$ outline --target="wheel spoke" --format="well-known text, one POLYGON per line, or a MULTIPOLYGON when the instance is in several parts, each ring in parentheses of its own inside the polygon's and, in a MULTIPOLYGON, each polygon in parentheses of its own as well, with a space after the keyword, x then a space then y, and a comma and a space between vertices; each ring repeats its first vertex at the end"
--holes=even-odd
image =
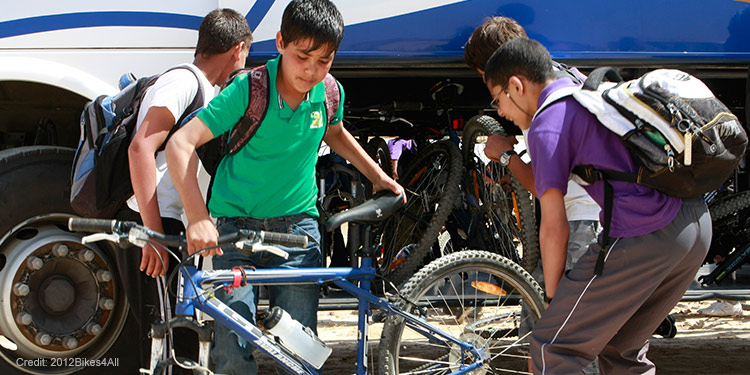
MULTIPOLYGON (((464 342, 472 343, 485 361, 482 367, 469 372, 474 375, 527 373, 529 328, 522 328, 523 319, 538 319, 544 307, 539 287, 518 264, 496 254, 478 251, 460 251, 435 260, 415 275, 402 289, 402 294, 419 306, 426 306, 425 313, 421 318, 464 342), (528 313, 522 311, 523 304, 529 304, 528 313)), ((403 320, 389 319, 385 324, 380 346, 381 364, 387 364, 389 373, 423 373, 456 372, 460 367, 474 364, 476 355, 442 339, 429 340, 421 329, 403 323, 403 320)))

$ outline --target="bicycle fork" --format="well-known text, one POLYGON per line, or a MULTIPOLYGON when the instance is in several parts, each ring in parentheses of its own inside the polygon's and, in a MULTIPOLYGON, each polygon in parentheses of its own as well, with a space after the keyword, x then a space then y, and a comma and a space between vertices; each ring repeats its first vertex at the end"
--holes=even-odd
POLYGON ((183 315, 172 318, 167 322, 162 321, 153 323, 151 331, 152 337, 150 367, 150 374, 160 374, 171 365, 175 366, 179 366, 174 358, 170 355, 165 359, 161 359, 164 354, 167 335, 171 332, 172 328, 184 328, 192 330, 198 335, 199 343, 199 355, 197 364, 190 360, 182 360, 183 363, 193 368, 193 373, 203 375, 208 374, 208 370, 209 353, 213 329, 206 323, 201 323, 189 316, 181 316, 183 315))

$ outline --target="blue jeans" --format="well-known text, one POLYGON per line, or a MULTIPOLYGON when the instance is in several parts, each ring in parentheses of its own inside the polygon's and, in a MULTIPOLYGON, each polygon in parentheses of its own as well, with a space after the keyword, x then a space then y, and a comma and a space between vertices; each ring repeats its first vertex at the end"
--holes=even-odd
MULTIPOLYGON (((308 243, 307 249, 276 246, 289 253, 288 260, 267 252, 262 252, 248 257, 243 255, 235 248, 222 248, 224 255, 213 259, 214 269, 228 269, 238 266, 249 265, 259 268, 289 268, 322 267, 322 259, 320 245, 320 236, 317 220, 307 215, 296 215, 267 219, 241 218, 219 218, 218 223, 219 234, 230 233, 242 229, 248 229, 307 235, 308 243)), ((252 354, 254 348, 248 345, 247 341, 220 324, 216 324, 214 343, 211 352, 211 358, 215 365, 215 372, 229 375, 256 374, 258 369, 252 354)), ((268 287, 270 305, 282 307, 291 317, 316 332, 319 286, 314 284, 282 285, 268 287)), ((237 288, 230 294, 221 289, 215 295, 235 311, 251 322, 255 322, 256 306, 258 295, 257 286, 248 286, 237 288)))

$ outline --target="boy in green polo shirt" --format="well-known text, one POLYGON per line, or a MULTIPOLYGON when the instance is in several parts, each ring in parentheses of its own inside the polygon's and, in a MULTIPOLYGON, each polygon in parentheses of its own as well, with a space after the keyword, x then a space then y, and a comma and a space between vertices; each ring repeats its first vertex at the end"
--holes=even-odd
MULTIPOLYGON (((210 202, 207 208, 200 194, 196 177, 195 151, 197 147, 232 129, 248 108, 249 78, 246 73, 238 77, 226 88, 195 118, 174 134, 167 147, 167 157, 170 173, 183 201, 189 224, 187 230, 188 250, 191 254, 198 250, 216 245, 219 232, 225 233, 243 229, 257 229, 307 235, 310 240, 307 249, 282 248, 290 253, 288 260, 272 255, 245 257, 233 248, 215 249, 202 255, 215 255, 213 262, 215 268, 229 268, 242 265, 270 268, 321 267, 322 263, 317 222, 315 170, 318 148, 323 140, 336 152, 348 160, 370 180, 377 190, 390 190, 400 195, 404 189, 377 166, 342 125, 343 112, 343 89, 339 86, 342 98, 332 124, 326 124, 324 79, 328 73, 343 35, 343 19, 334 5, 328 0, 294 0, 285 9, 276 42, 280 57, 267 62, 270 86, 267 112, 255 135, 236 155, 226 155, 215 172, 210 202), (218 231, 210 219, 209 212, 217 219, 218 231)), ((299 322, 315 330, 319 291, 317 285, 269 286, 270 304, 281 307, 299 322)), ((245 341, 220 325, 216 325, 215 345, 211 355, 218 373, 231 374, 255 373, 257 368, 245 341)), ((246 318, 254 322, 255 309, 253 287, 242 287, 227 295, 220 289, 216 296, 246 318)))

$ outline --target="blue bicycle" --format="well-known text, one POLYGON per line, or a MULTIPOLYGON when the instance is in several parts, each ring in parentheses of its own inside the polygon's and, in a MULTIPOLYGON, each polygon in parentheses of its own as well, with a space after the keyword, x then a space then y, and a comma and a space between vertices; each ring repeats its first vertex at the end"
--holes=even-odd
MULTIPOLYGON (((238 268, 227 270, 199 270, 187 259, 180 264, 177 316, 166 322, 154 323, 152 331, 152 367, 143 373, 160 374, 168 365, 192 368, 195 374, 212 374, 208 362, 212 330, 210 324, 198 322, 193 316, 197 308, 212 317, 216 324, 223 324, 276 361, 278 365, 295 374, 318 374, 331 350, 311 332, 275 309, 260 310, 256 324, 245 319, 214 297, 213 290, 230 287, 298 283, 332 283, 358 299, 358 315, 357 374, 368 374, 368 324, 375 309, 387 315, 380 340, 377 374, 485 374, 527 373, 528 342, 522 319, 538 319, 544 308, 540 287, 519 265, 499 255, 481 251, 462 251, 440 258, 423 268, 392 295, 378 296, 371 293, 371 284, 378 276, 372 261, 375 250, 369 234, 377 231, 365 229, 359 267, 291 269, 266 269, 238 268), (172 327, 186 327, 198 332, 200 344, 199 358, 195 361, 169 356, 168 360, 159 360, 172 327), (531 315, 520 314, 522 300, 530 306, 531 315)), ((83 238, 84 243, 105 240, 116 242, 126 241, 138 246, 151 243, 185 249, 185 236, 166 236, 134 223, 110 220, 71 218, 68 224, 71 231, 95 233, 83 238)), ((390 193, 378 193, 371 199, 349 210, 335 214, 326 222, 329 230, 347 222, 373 229, 382 224, 383 220, 401 208, 403 198, 390 193)), ((257 231, 242 230, 219 237, 219 245, 236 247, 246 252, 269 251, 282 257, 286 254, 271 245, 303 246, 307 239, 303 236, 257 231)))

